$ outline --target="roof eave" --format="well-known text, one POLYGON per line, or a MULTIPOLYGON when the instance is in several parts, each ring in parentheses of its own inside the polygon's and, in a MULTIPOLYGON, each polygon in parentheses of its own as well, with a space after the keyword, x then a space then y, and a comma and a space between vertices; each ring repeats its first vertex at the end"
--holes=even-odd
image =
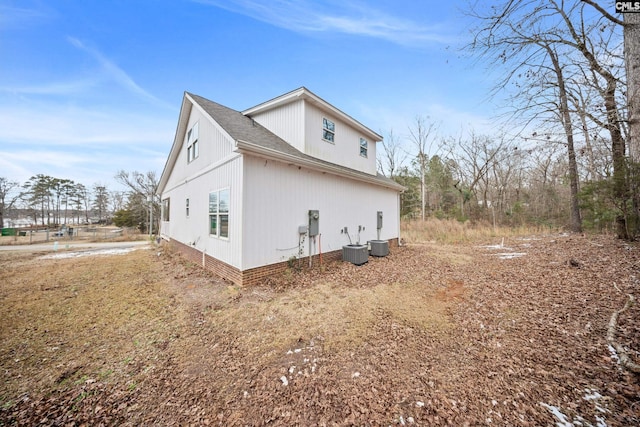
POLYGON ((401 192, 407 189, 406 188, 392 181, 387 182, 379 179, 375 176, 348 170, 343 168, 317 162, 312 159, 306 159, 279 151, 270 149, 253 143, 241 140, 236 140, 236 151, 275 160, 306 167, 317 171, 330 173, 340 176, 349 178, 363 182, 388 188, 401 192))
POLYGON ((192 98, 190 97, 188 92, 184 92, 183 98, 173 144, 159 180, 157 190, 158 195, 161 195, 166 185, 171 171, 178 157, 183 138, 179 138, 179 136, 184 134, 184 130, 192 107, 194 102, 192 98))
POLYGON ((375 141, 382 141, 383 137, 358 121, 318 96, 305 87, 302 87, 250 108, 242 111, 242 115, 249 116, 270 110, 279 106, 284 105, 299 99, 308 100, 320 109, 335 116, 348 123, 355 128, 360 130, 369 138, 375 141))

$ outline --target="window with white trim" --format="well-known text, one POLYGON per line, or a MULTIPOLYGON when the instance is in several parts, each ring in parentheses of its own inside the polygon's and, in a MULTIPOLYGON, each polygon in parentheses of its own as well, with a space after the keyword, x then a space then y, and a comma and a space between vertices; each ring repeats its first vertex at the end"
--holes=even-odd
POLYGON ((326 118, 323 118, 323 139, 329 142, 330 142, 334 143, 335 135, 335 123, 330 120, 326 118))
POLYGON ((229 188, 209 193, 209 234, 216 237, 225 238, 229 238, 229 215, 230 211, 229 207, 230 203, 230 195, 229 188))
POLYGON ((363 138, 360 138, 360 156, 365 157, 365 158, 368 157, 368 141, 363 138))
POLYGON ((199 145, 198 141, 199 137, 199 124, 197 121, 188 132, 187 135, 187 159, 188 163, 189 163, 196 159, 199 155, 199 145))
POLYGON ((170 198, 167 198, 162 200, 162 220, 166 222, 170 221, 170 198))

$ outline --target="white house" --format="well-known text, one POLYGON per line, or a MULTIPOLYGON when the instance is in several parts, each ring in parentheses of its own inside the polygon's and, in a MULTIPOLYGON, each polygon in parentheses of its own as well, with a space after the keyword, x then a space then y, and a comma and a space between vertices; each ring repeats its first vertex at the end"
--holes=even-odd
POLYGON ((284 270, 292 262, 319 262, 321 254, 325 259, 341 257, 342 246, 374 240, 387 240, 392 247, 397 244, 400 231, 399 211, 401 186, 376 172, 376 145, 383 137, 303 87, 241 112, 223 106, 186 91, 183 99, 174 142, 160 180, 158 192, 162 201, 161 236, 191 259, 236 284, 253 284, 276 272, 284 270))

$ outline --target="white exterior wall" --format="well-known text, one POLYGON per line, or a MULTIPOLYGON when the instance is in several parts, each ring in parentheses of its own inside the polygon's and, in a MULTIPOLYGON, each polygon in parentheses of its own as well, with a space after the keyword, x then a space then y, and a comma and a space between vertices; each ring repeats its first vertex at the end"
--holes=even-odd
MULTIPOLYGON (((308 225, 308 210, 319 210, 319 230, 322 236, 313 253, 318 253, 320 243, 323 252, 339 250, 349 242, 349 238, 340 231, 347 226, 353 243, 357 241, 359 224, 366 228, 360 234, 360 242, 377 239, 377 211, 382 211, 384 216, 380 239, 386 240, 399 237, 399 226, 398 191, 340 177, 274 161, 244 156, 244 201, 245 215, 243 219, 244 232, 243 236, 244 256, 242 262, 243 270, 287 260, 298 253, 298 226, 308 225)), ((303 256, 309 256, 309 238, 306 237, 303 248, 303 256)))
POLYGON ((234 144, 226 134, 217 124, 212 121, 206 113, 203 114, 197 105, 193 105, 178 157, 171 171, 171 175, 168 179, 165 187, 165 191, 169 190, 178 185, 182 184, 186 180, 194 179, 197 174, 202 173, 221 160, 233 155, 234 144), (199 157, 187 164, 187 134, 196 122, 198 122, 199 132, 199 157))
POLYGON ((304 110, 304 100, 298 100, 270 110, 250 116, 253 119, 300 151, 305 153, 304 110))
POLYGON ((242 169, 243 157, 232 151, 234 145, 218 126, 194 107, 192 111, 187 130, 191 128, 195 122, 199 120, 199 157, 187 165, 187 154, 186 137, 161 198, 170 198, 170 221, 161 223, 161 234, 166 237, 194 247, 236 268, 240 268, 242 256, 242 169), (208 212, 209 192, 229 188, 230 192, 229 239, 213 237, 209 235, 209 219, 208 212), (186 216, 186 198, 189 198, 189 217, 186 216))
POLYGON ((305 102, 305 111, 306 154, 326 161, 374 175, 377 173, 376 162, 376 142, 358 132, 356 129, 332 115, 324 112, 310 103, 305 102), (335 136, 333 144, 323 139, 323 117, 333 121, 335 125, 335 136), (367 158, 360 156, 360 137, 368 140, 368 153, 367 158))

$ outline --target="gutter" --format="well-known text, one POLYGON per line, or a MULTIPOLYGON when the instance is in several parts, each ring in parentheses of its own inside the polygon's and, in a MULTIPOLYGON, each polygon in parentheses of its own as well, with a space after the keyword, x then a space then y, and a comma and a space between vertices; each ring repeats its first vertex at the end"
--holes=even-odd
POLYGON ((271 159, 283 161, 323 172, 329 172, 336 175, 350 178, 356 180, 381 186, 395 190, 400 192, 406 190, 406 188, 392 181, 388 182, 378 179, 377 176, 365 175, 361 172, 352 171, 344 168, 322 163, 312 159, 308 159, 285 153, 242 140, 236 140, 236 151, 243 153, 257 154, 271 159))

